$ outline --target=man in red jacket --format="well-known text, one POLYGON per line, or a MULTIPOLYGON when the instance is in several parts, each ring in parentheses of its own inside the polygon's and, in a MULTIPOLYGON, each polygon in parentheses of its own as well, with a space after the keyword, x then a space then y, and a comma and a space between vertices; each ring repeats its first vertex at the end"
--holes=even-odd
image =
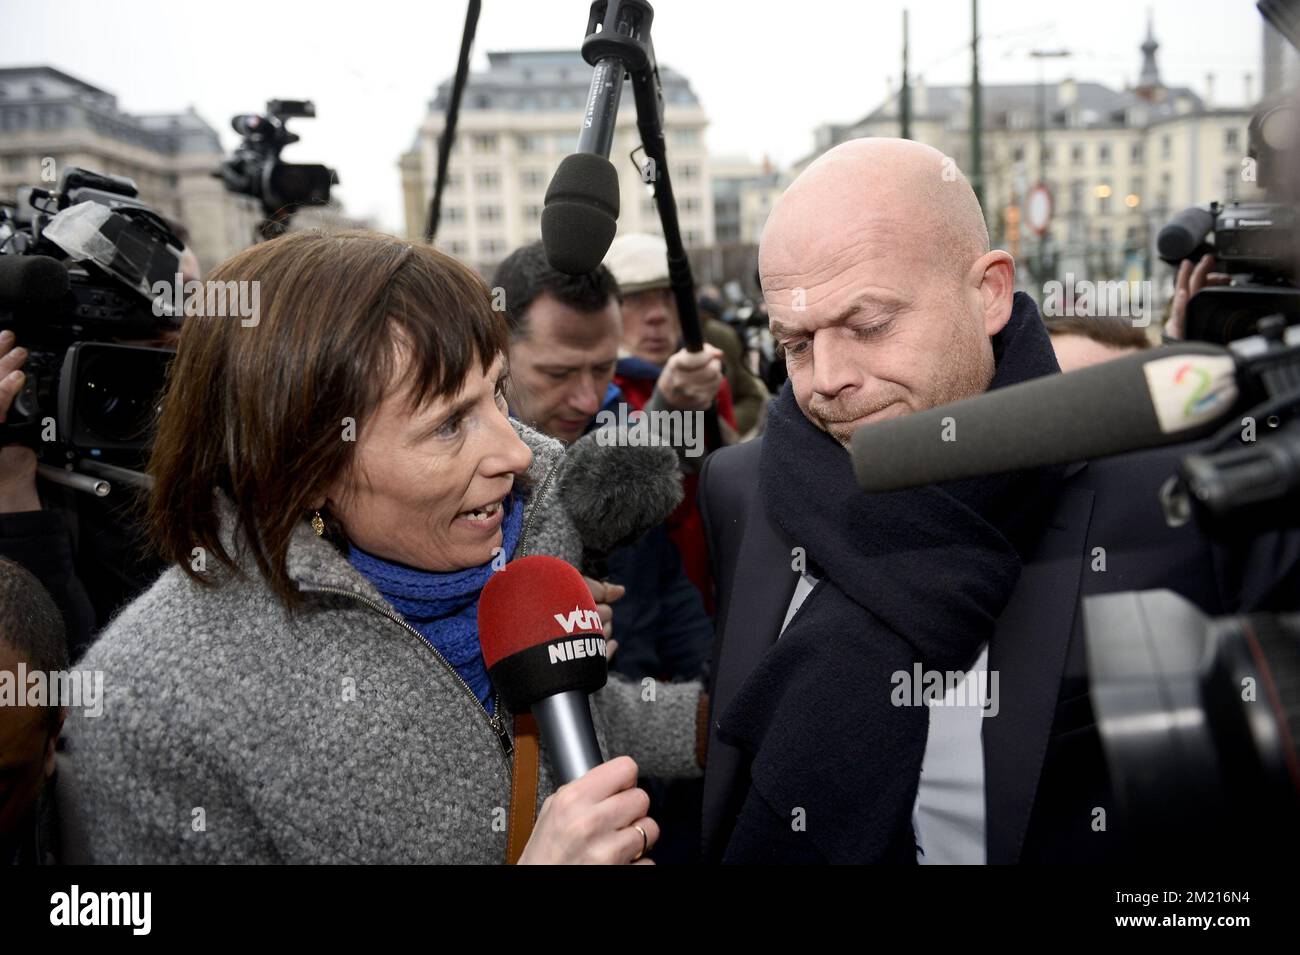
MULTIPOLYGON (((649 411, 705 411, 715 403, 724 445, 737 442, 737 434, 732 397, 722 369, 722 351, 706 343, 700 352, 690 352, 681 346, 681 325, 669 278, 666 245, 662 238, 646 234, 630 234, 616 238, 603 263, 611 270, 620 288, 623 323, 622 345, 614 379, 633 408, 649 411)), ((682 456, 686 497, 668 521, 671 536, 678 549, 686 572, 699 589, 709 612, 713 612, 714 602, 706 539, 696 501, 697 471, 704 458, 682 456)))

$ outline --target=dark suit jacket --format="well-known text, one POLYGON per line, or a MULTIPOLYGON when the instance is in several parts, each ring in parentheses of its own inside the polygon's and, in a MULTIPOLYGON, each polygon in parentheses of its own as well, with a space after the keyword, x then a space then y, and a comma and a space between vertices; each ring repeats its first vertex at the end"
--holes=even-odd
MULTIPOLYGON (((1189 449, 1183 445, 1072 467, 990 642, 988 667, 999 672, 999 714, 983 722, 987 862, 1048 861, 1117 861, 1128 857, 1129 845, 1112 795, 1088 693, 1080 597, 1105 592, 1170 588, 1212 614, 1276 607, 1279 594, 1300 582, 1300 548, 1295 535, 1271 535, 1238 559, 1208 540, 1192 521, 1177 529, 1165 525, 1156 494, 1189 449), (1095 808, 1106 809, 1106 831, 1094 831, 1095 808)), ((718 719, 767 649, 775 643, 799 575, 792 568, 792 543, 767 516, 759 484, 760 440, 714 452, 703 469, 699 496, 719 593, 710 692, 710 733, 703 812, 703 858, 719 862, 748 789, 748 757, 718 738, 718 719)))

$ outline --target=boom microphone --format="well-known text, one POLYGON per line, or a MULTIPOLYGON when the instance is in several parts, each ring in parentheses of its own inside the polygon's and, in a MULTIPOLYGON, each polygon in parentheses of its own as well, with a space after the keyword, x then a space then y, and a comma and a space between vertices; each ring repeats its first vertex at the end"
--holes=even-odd
POLYGON ((648 68, 649 58, 640 43, 647 38, 654 11, 646 0, 608 0, 606 4, 593 3, 581 54, 594 69, 576 152, 560 162, 546 193, 541 220, 542 241, 550 266, 566 274, 579 275, 593 272, 602 262, 616 233, 620 202, 617 172, 608 159, 612 145, 625 72, 648 68))
POLYGON ((1225 349, 1202 343, 1186 343, 1138 353, 1064 374, 1056 374, 981 394, 969 399, 860 427, 851 438, 853 463, 858 483, 867 492, 886 491, 1101 457, 1191 440, 1209 432, 1234 409, 1239 395, 1236 359, 1225 349))
POLYGON ((576 779, 604 761, 595 733, 588 697, 606 683, 607 672, 604 630, 589 589, 579 572, 559 558, 536 555, 516 559, 492 575, 481 593, 478 609, 478 630, 487 670, 505 705, 515 714, 532 712, 547 743, 558 786, 576 779))

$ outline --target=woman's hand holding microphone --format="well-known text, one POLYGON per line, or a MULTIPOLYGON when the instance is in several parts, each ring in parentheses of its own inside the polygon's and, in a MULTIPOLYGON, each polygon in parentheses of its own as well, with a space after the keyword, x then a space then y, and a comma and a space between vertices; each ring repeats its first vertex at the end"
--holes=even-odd
MULTIPOLYGON (((519 860, 519 864, 653 864, 645 855, 659 838, 659 826, 646 815, 649 807, 649 796, 636 786, 637 765, 630 757, 621 756, 595 767, 579 778, 561 787, 544 801, 532 834, 519 860)), ((619 585, 586 578, 607 636, 607 655, 612 657, 616 645, 612 639, 612 602, 622 597, 626 589, 619 585)))
POLYGON ((647 814, 650 796, 636 786, 637 765, 630 757, 621 756, 595 767, 579 778, 561 787, 544 801, 532 834, 519 860, 519 864, 654 864, 644 855, 659 839, 659 827, 647 814))

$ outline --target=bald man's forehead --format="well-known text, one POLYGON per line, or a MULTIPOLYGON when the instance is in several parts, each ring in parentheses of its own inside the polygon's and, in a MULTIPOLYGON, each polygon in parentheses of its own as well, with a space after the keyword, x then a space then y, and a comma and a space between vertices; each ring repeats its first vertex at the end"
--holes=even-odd
POLYGON ((768 306, 786 304, 798 307, 875 286, 905 297, 913 292, 918 282, 931 281, 934 270, 942 265, 934 258, 934 244, 926 239, 927 231, 911 223, 880 216, 855 228, 839 229, 824 222, 805 224, 767 236, 760 250, 760 280, 768 306))
POLYGON ((987 230, 972 190, 947 157, 930 147, 904 140, 868 139, 842 144, 815 161, 782 196, 770 215, 760 243, 760 272, 765 290, 807 286, 829 271, 853 268, 856 262, 873 261, 886 269, 921 269, 928 281, 959 275, 988 248, 987 230))

